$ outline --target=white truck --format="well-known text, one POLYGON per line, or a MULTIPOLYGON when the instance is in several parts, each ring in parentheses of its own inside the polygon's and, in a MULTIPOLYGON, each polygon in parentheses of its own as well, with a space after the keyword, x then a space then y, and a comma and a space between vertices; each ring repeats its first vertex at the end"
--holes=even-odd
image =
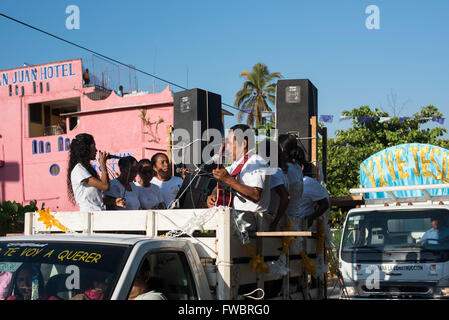
POLYGON ((244 299, 248 296, 257 299, 325 299, 325 289, 324 275, 317 275, 314 279, 303 270, 299 249, 304 250, 312 262, 316 257, 316 239, 311 231, 288 231, 267 233, 272 217, 268 215, 234 211, 226 206, 207 209, 193 209, 81 212, 47 212, 47 216, 39 212, 26 213, 24 235, 0 237, 0 283, 4 284, 0 291, 0 299, 24 299, 18 284, 25 266, 32 266, 29 273, 32 280, 30 299, 72 299, 80 296, 95 299, 127 300, 144 264, 151 275, 147 283, 149 291, 160 293, 168 300, 244 299), (290 245, 283 256, 281 252, 286 235, 304 238, 301 248, 290 245), (61 227, 68 228, 63 233, 61 227))
POLYGON ((449 196, 430 196, 428 189, 449 189, 449 184, 432 184, 428 185, 398 186, 351 189, 352 194, 364 194, 374 192, 384 192, 390 197, 383 199, 365 199, 365 204, 359 208, 351 209, 348 214, 344 223, 344 229, 339 250, 339 265, 345 290, 341 298, 358 299, 440 299, 449 298, 449 196), (394 191, 419 190, 423 193, 425 197, 403 198, 395 197, 394 191))

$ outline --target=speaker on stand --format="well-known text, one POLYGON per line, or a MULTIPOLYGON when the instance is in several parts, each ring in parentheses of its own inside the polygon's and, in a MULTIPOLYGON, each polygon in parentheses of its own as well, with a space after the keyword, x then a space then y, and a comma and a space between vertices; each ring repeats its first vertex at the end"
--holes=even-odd
POLYGON ((276 90, 275 123, 278 134, 291 134, 295 135, 303 148, 307 161, 311 161, 312 147, 312 128, 310 121, 312 116, 317 116, 318 110, 318 95, 317 89, 309 79, 290 79, 288 80, 278 80, 276 90))
MULTIPOLYGON (((203 133, 210 129, 215 129, 219 131, 222 137, 224 133, 224 128, 222 120, 221 96, 212 92, 210 92, 197 88, 174 93, 174 130, 179 129, 187 130, 190 136, 190 141, 186 141, 182 144, 174 142, 173 149, 181 153, 182 162, 174 164, 177 175, 181 175, 182 168, 185 168, 192 173, 187 173, 177 197, 180 208, 198 208, 205 203, 205 199, 210 194, 216 181, 209 176, 194 171, 203 163, 202 153, 205 146, 209 143, 221 143, 221 140, 216 142, 211 140, 207 133, 203 138, 203 133), (194 121, 200 121, 198 128, 193 126, 194 121)), ((211 164, 203 167, 203 170, 211 172, 215 165, 211 164)))

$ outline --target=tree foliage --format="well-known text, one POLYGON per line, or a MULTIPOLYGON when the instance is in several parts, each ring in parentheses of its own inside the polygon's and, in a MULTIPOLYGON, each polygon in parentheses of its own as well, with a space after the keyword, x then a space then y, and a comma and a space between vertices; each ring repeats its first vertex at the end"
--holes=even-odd
POLYGON ((263 125, 262 111, 271 111, 269 104, 275 104, 276 79, 283 77, 279 72, 270 73, 267 66, 262 63, 258 63, 253 66, 252 71, 242 71, 239 76, 246 78, 242 88, 237 92, 234 104, 236 106, 240 109, 238 116, 238 121, 241 122, 244 115, 247 115, 247 123, 250 127, 263 125))
MULTIPOLYGON (((433 117, 444 117, 433 104, 425 107, 421 107, 421 111, 415 114, 408 119, 404 120, 398 117, 393 117, 390 121, 379 123, 380 117, 390 117, 389 114, 378 109, 365 106, 342 112, 342 116, 348 116, 352 118, 352 127, 346 130, 337 130, 335 138, 328 139, 327 146, 328 157, 327 174, 327 186, 331 196, 350 196, 349 189, 359 187, 360 163, 370 156, 386 148, 405 143, 425 143, 449 149, 449 140, 441 137, 448 131, 442 126, 431 126, 431 128, 422 128, 426 123, 431 122, 433 117), (364 117, 372 117, 371 121, 361 122, 364 117)), ((346 213, 340 210, 331 212, 331 222, 336 226, 341 223, 346 213)))

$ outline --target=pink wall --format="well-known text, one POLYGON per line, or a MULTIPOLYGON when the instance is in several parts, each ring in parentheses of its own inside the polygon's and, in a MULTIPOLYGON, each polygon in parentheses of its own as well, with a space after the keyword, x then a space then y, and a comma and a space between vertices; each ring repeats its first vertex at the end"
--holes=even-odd
MULTIPOLYGON (((65 139, 71 139, 79 133, 89 133, 94 136, 98 150, 104 150, 114 154, 130 154, 138 160, 149 157, 156 152, 166 152, 166 127, 173 124, 173 97, 169 87, 157 94, 127 95, 120 97, 113 92, 104 100, 92 101, 86 94, 94 91, 93 87, 83 88, 81 59, 66 61, 36 66, 0 71, 0 105, 2 109, 2 121, 0 121, 0 161, 4 160, 4 166, 0 168, 0 201, 8 200, 28 203, 31 200, 38 200, 38 205, 43 202, 54 211, 64 211, 77 209, 68 202, 66 182, 68 157, 68 152, 65 147, 65 139), (80 114, 78 126, 63 135, 29 138, 29 119, 28 104, 79 97, 81 105, 81 112, 97 110, 97 112, 80 114), (145 129, 139 115, 142 108, 146 109, 151 122, 162 120, 157 129, 155 125, 145 129), (33 93, 33 82, 27 82, 26 70, 30 76, 32 68, 37 76, 37 82, 43 82, 43 93, 41 94, 37 85, 37 93, 33 93), (54 163, 61 169, 57 176, 50 175, 50 167, 54 163), (58 141, 62 137, 64 150, 58 151, 58 141), (44 147, 44 153, 39 153, 39 144, 42 140, 44 147), (142 133, 149 129, 154 133, 151 137, 142 133), (32 153, 34 140, 37 145, 37 154, 32 153), (46 153, 45 146, 49 142, 51 147, 51 152, 46 153), (9 84, 13 85, 13 95, 9 97, 9 84), (15 96, 15 85, 19 85, 19 95, 15 96), (18 75, 22 82, 11 83, 18 75), (46 82, 50 82, 50 91, 46 92, 46 82), (22 85, 26 94, 20 97, 22 85), (151 138, 158 141, 148 142, 151 138), (51 75, 53 71, 53 78, 47 78, 51 75), (56 69, 59 75, 56 79, 56 69)), ((107 162, 118 172, 117 160, 107 162)))

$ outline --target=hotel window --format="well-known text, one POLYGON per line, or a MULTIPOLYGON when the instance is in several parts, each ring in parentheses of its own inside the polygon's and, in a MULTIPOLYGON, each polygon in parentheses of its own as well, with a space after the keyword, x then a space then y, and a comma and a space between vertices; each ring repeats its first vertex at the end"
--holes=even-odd
POLYGON ((50 153, 51 151, 51 146, 50 142, 46 142, 45 147, 45 151, 46 153, 50 153))
POLYGON ((58 151, 64 151, 63 139, 64 138, 60 137, 58 139, 58 151))
POLYGON ((9 85, 9 96, 12 96, 12 85, 9 85))
POLYGON ((43 141, 39 141, 39 153, 44 153, 44 145, 43 141))
POLYGON ((48 93, 50 90, 50 85, 48 81, 46 84, 46 89, 48 93))
POLYGON ((32 142, 32 154, 37 154, 37 142, 38 141, 34 140, 32 142))
POLYGON ((40 93, 43 93, 43 86, 41 81, 39 85, 40 89, 40 93))
POLYGON ((15 89, 15 94, 18 95, 19 93, 18 87, 16 84, 15 89))
POLYGON ((42 107, 40 103, 35 103, 37 104, 30 104, 29 107, 30 115, 29 113, 30 118, 30 122, 41 124, 42 122, 42 107))
POLYGON ((33 82, 33 92, 35 95, 36 91, 36 82, 33 82))
POLYGON ((68 151, 70 150, 70 140, 71 139, 67 138, 65 140, 65 150, 68 151))
POLYGON ((21 90, 21 96, 24 96, 25 94, 24 88, 22 85, 21 90))

